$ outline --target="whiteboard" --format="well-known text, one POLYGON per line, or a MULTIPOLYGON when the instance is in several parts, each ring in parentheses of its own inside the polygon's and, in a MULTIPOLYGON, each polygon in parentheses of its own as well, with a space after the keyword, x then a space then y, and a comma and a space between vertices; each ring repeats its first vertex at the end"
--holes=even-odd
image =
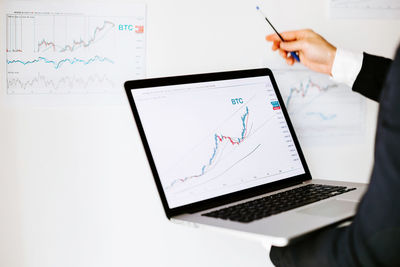
MULTIPOLYGON (((4 75, 1 75, 0 138, 0 266, 42 267, 135 266, 271 266, 268 262, 268 244, 217 231, 204 231, 170 223, 165 218, 127 101, 120 105, 28 106, 13 107, 4 103, 4 75)), ((371 53, 392 57, 400 40, 398 33, 400 22, 389 20, 329 20, 329 0, 272 1, 210 0, 197 1, 179 0, 147 0, 147 77, 154 77, 261 67, 266 64, 272 68, 286 67, 265 42, 264 37, 270 30, 255 12, 255 6, 260 5, 279 31, 303 28, 312 28, 334 44, 357 51, 361 49, 371 53)), ((367 100, 365 137, 361 143, 338 146, 304 147, 306 158, 314 178, 338 178, 349 181, 368 181, 372 161, 377 105, 367 100)), ((1 28, 4 37, 5 18, 1 18, 1 28)), ((5 53, 1 53, 1 61, 5 62, 5 53)), ((6 50, 3 38, 1 52, 6 50)))

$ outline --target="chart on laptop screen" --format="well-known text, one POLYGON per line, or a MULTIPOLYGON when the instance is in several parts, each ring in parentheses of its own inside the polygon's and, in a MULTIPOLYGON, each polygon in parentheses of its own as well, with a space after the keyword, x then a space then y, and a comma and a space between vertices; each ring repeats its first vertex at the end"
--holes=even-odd
POLYGON ((272 84, 267 76, 251 78, 141 89, 132 91, 144 129, 169 206, 172 208, 222 195, 305 173, 272 84))

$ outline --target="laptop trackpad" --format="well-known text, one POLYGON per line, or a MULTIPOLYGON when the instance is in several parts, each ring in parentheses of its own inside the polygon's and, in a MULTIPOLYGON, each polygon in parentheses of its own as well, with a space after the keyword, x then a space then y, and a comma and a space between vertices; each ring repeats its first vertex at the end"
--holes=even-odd
POLYGON ((333 218, 336 217, 353 212, 355 212, 358 202, 355 202, 342 200, 332 199, 334 200, 327 201, 317 205, 297 211, 297 212, 306 214, 311 215, 321 216, 333 218))

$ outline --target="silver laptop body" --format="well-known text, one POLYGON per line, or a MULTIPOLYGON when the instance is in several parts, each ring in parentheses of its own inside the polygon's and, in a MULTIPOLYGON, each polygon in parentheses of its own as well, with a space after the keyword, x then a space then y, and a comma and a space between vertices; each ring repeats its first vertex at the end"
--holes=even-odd
MULTIPOLYGON (((271 70, 267 69, 246 70, 128 81, 125 88, 134 117, 167 218, 172 221, 197 227, 211 227, 237 231, 268 239, 273 245, 284 246, 308 233, 327 226, 345 221, 354 216, 359 201, 366 189, 364 184, 312 179, 300 146, 289 118, 271 70), (259 199, 274 199, 268 196, 279 194, 284 197, 288 193, 281 193, 314 184, 346 187, 339 192, 333 191, 330 196, 289 210, 281 211, 272 204, 268 204, 274 212, 266 217, 239 221, 233 215, 229 218, 211 217, 222 209, 259 199)), ((302 201, 291 198, 291 202, 302 201)))

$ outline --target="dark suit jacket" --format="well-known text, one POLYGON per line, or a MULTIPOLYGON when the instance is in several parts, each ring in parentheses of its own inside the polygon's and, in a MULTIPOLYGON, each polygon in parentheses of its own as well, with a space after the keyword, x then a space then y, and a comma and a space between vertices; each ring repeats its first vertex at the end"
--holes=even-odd
POLYGON ((283 248, 272 247, 270 257, 273 263, 278 266, 304 266, 309 267, 318 266, 400 266, 400 48, 394 61, 387 59, 370 55, 364 53, 362 68, 353 86, 353 90, 369 98, 380 102, 380 106, 375 147, 375 159, 369 187, 360 204, 351 226, 340 228, 330 228, 315 233, 298 242, 283 248))

